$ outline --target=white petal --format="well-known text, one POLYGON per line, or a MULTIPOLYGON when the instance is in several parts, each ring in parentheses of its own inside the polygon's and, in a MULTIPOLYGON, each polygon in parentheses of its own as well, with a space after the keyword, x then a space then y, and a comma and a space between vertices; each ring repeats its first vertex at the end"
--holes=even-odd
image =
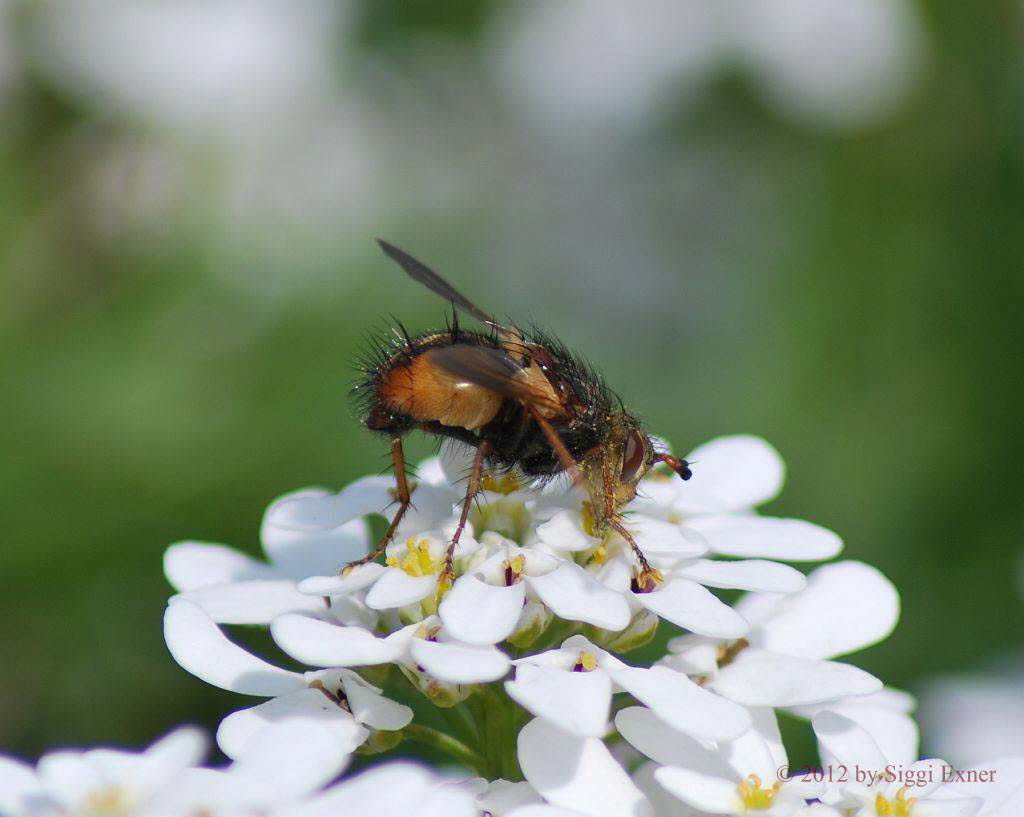
POLYGON ((610 670, 609 673, 616 684, 651 709, 654 714, 676 729, 697 739, 718 741, 733 739, 751 727, 750 716, 744 708, 701 687, 682 674, 661 666, 654 666, 648 669, 631 667, 610 670))
POLYGON ((210 684, 244 694, 262 696, 280 695, 306 686, 301 675, 281 669, 257 657, 230 641, 219 628, 201 608, 190 602, 180 599, 170 601, 164 616, 164 636, 169 650, 176 661, 185 669, 210 684))
POLYGON ((538 597, 560 618, 589 623, 601 628, 616 631, 628 626, 631 616, 628 604, 623 596, 604 586, 577 564, 566 562, 550 573, 542 576, 527 576, 525 580, 538 597))
POLYGON ((632 706, 617 712, 615 723, 617 729, 627 741, 645 755, 660 764, 686 767, 714 777, 728 777, 734 773, 726 761, 723 753, 712 742, 700 742, 670 727, 646 707, 632 706))
POLYGON ((529 783, 551 804, 576 810, 592 817, 651 817, 652 812, 648 803, 600 740, 570 735, 538 718, 525 725, 518 735, 518 756, 523 773, 529 783))
POLYGON ((448 482, 439 456, 433 456, 421 461, 416 465, 415 470, 417 481, 428 484, 437 485, 448 482))
POLYGON ((27 802, 30 798, 42 798, 42 785, 32 768, 23 762, 11 758, 0 756, 0 814, 11 815, 29 814, 27 802))
POLYGON ((273 805, 284 804, 313 791, 336 776, 349 763, 350 755, 340 749, 336 735, 330 730, 313 723, 297 723, 286 720, 272 725, 254 734, 245 745, 230 771, 231 775, 244 782, 249 799, 258 799, 262 804, 273 805))
POLYGON ((517 667, 515 680, 505 681, 505 688, 511 698, 537 717, 543 718, 568 733, 584 737, 603 737, 607 732, 613 684, 604 671, 574 672, 561 669, 524 664, 517 667))
POLYGON ((458 579, 439 605, 438 613, 448 632, 453 638, 469 644, 488 645, 502 641, 514 631, 522 611, 525 598, 525 586, 521 582, 508 586, 490 585, 471 575, 464 575, 458 579))
MULTIPOLYGON (((633 773, 632 778, 634 782, 649 801, 658 817, 700 817, 700 813, 687 806, 668 792, 655 780, 654 773, 659 765, 649 760, 633 773)), ((838 814, 834 817, 843 817, 838 814)), ((800 817, 808 817, 801 814, 800 817)))
POLYGON ((163 564, 165 575, 172 586, 179 591, 189 591, 203 586, 250 579, 277 578, 274 568, 226 545, 188 541, 171 544, 164 553, 163 564))
POLYGON ((489 783, 484 778, 477 778, 482 787, 476 797, 477 806, 483 811, 498 815, 506 815, 516 808, 531 805, 540 804, 540 797, 527 781, 511 782, 500 779, 489 783))
POLYGON ((650 593, 638 593, 633 596, 637 602, 666 620, 699 634, 717 638, 738 638, 746 633, 748 626, 746 621, 730 607, 725 604, 704 587, 687 579, 671 579, 658 589, 650 593))
POLYGON ((65 809, 74 813, 83 806, 86 799, 90 794, 105 787, 108 783, 95 764, 90 763, 81 751, 58 750, 49 752, 42 756, 37 765, 37 776, 42 783, 47 794, 64 805, 65 809))
POLYGON ((476 451, 475 447, 456 440, 446 440, 439 450, 438 457, 441 469, 445 476, 446 480, 450 485, 465 484, 471 472, 476 451))
POLYGON ((304 688, 269 700, 256 706, 231 713, 222 720, 216 735, 218 745, 227 757, 236 758, 243 754, 252 737, 273 724, 287 723, 300 725, 313 725, 325 729, 334 737, 339 751, 350 754, 364 741, 368 733, 349 713, 332 701, 320 689, 304 688))
POLYGON ((784 478, 784 464, 777 451, 763 439, 750 435, 735 435, 714 439, 693 450, 686 458, 694 474, 680 494, 680 505, 685 511, 716 512, 745 509, 765 502, 776 496, 781 489, 784 478))
POLYGON ((472 795, 453 786, 445 786, 425 768, 409 762, 391 761, 374 767, 331 787, 314 798, 288 807, 277 813, 275 817, 413 817, 475 817, 478 813, 473 803, 472 795))
POLYGON ((912 699, 909 708, 906 699, 911 697, 897 690, 885 689, 879 693, 806 706, 796 707, 793 711, 802 717, 811 718, 820 711, 830 710, 853 721, 863 728, 877 744, 888 761, 908 766, 918 755, 919 732, 916 722, 907 712, 913 706, 912 699))
POLYGON ((367 606, 373 609, 383 610, 401 607, 420 601, 428 596, 437 585, 437 575, 412 576, 397 568, 388 568, 368 592, 365 601, 367 606))
POLYGON ((264 526, 299 531, 327 531, 338 527, 354 519, 373 513, 382 514, 393 501, 390 491, 395 485, 393 477, 369 477, 354 482, 337 494, 325 494, 318 492, 301 492, 300 496, 287 495, 271 505, 264 516, 264 526))
POLYGON ((957 782, 949 784, 948 789, 958 795, 982 797, 986 806, 981 817, 1019 817, 1020 805, 1024 800, 1024 756, 995 759, 973 767, 969 771, 987 772, 984 777, 975 776, 975 782, 957 782))
POLYGON ((297 660, 310 666, 329 667, 365 666, 386 663, 396 660, 402 650, 394 643, 375 636, 364 628, 356 626, 344 627, 308 616, 295 614, 286 614, 275 619, 271 624, 270 631, 275 641, 284 651, 297 660))
POLYGON ((748 706, 791 706, 833 700, 850 695, 868 694, 882 689, 882 682, 855 666, 836 662, 807 659, 780 654, 750 647, 741 651, 733 661, 718 672, 710 683, 710 688, 721 695, 748 706))
POLYGON ((670 766, 666 766, 654 771, 654 778, 668 791, 689 805, 700 810, 717 814, 742 814, 744 809, 739 797, 737 783, 731 780, 711 776, 685 768, 670 766))
POLYGON ((537 526, 536 531, 538 538, 553 550, 570 552, 588 550, 596 547, 600 544, 599 540, 586 534, 582 527, 581 518, 578 512, 570 510, 562 510, 553 515, 549 520, 537 526))
POLYGON ((414 639, 411 646, 412 659, 425 669, 428 674, 439 680, 455 683, 468 683, 492 681, 501 677, 508 672, 511 663, 506 655, 493 647, 466 645, 450 642, 433 642, 422 639, 414 639))
POLYGON ((369 528, 360 515, 338 526, 323 530, 296 530, 293 526, 286 527, 276 523, 277 507, 283 503, 295 500, 320 500, 329 499, 331 495, 326 491, 319 489, 308 489, 288 494, 272 503, 264 515, 260 535, 262 546, 272 564, 290 578, 299 579, 318 574, 335 572, 345 564, 366 555, 369 545, 369 528))
POLYGON ((738 515, 696 517, 688 520, 686 524, 704 536, 711 551, 718 554, 735 557, 761 557, 794 561, 823 560, 833 558, 842 548, 842 541, 834 532, 804 520, 769 517, 748 514, 738 515))
POLYGON ((143 793, 149 795, 167 786, 169 782, 179 779, 186 770, 199 764, 207 753, 209 741, 205 731, 192 727, 179 727, 156 741, 139 754, 132 756, 130 779, 125 782, 139 795, 143 793))
POLYGON ((206 586, 180 594, 176 598, 186 600, 200 606, 216 623, 229 624, 266 624, 281 613, 305 611, 312 612, 327 609, 323 599, 300 593, 292 580, 252 580, 206 586))
POLYGON ((371 562, 355 567, 344 575, 337 574, 320 576, 312 576, 299 582, 298 586, 299 592, 319 596, 340 596, 352 594, 373 584, 387 568, 376 562, 371 562))
POLYGON ((790 593, 801 590, 806 584, 806 577, 795 568, 772 561, 760 560, 727 561, 702 559, 677 569, 676 574, 693 580, 706 586, 720 588, 767 592, 790 593))
POLYGON ((751 716, 752 728, 739 737, 722 745, 727 761, 734 771, 734 777, 742 779, 753 773, 766 782, 773 782, 777 779, 779 767, 787 764, 787 759, 774 710, 767 707, 753 707, 748 710, 751 716))
POLYGON ((517 808, 512 811, 505 814, 504 817, 587 817, 582 812, 544 804, 531 804, 517 808))
MULTIPOLYGON (((406 536, 435 528, 444 527, 446 523, 453 521, 456 517, 455 504, 463 498, 463 491, 456 492, 446 485, 419 484, 413 492, 412 503, 397 529, 396 540, 400 540, 406 536)), ((467 532, 472 533, 469 525, 467 532)))
POLYGON ((822 757, 822 762, 826 763, 826 757, 830 757, 846 765, 859 765, 862 769, 883 770, 888 762, 880 750, 877 744, 864 729, 851 720, 833 712, 825 711, 813 716, 812 725, 822 750, 827 755, 822 757))
POLYGON ((776 652, 814 658, 828 658, 858 650, 884 638, 893 630, 899 615, 899 599, 895 586, 876 569, 860 562, 846 561, 820 567, 810 574, 805 590, 786 598, 776 608, 772 616, 750 634, 751 643, 776 652))
POLYGON ((1004 813, 1007 817, 1018 815, 1021 801, 1017 800, 1013 806, 1014 811, 997 812, 990 810, 986 801, 980 797, 970 798, 940 799, 932 798, 915 803, 912 810, 914 817, 975 817, 995 817, 1004 813), (978 811, 983 805, 987 807, 982 811, 978 811))
POLYGON ((626 518, 626 527, 633 536, 641 550, 647 555, 670 557, 675 560, 698 557, 707 552, 708 548, 703 536, 695 536, 693 530, 676 524, 649 516, 637 514, 626 518))
POLYGON ((381 694, 379 689, 371 685, 355 673, 343 670, 340 674, 343 681, 345 695, 348 700, 349 707, 354 717, 360 722, 375 729, 392 731, 404 728, 412 719, 413 713, 410 708, 388 698, 381 694))

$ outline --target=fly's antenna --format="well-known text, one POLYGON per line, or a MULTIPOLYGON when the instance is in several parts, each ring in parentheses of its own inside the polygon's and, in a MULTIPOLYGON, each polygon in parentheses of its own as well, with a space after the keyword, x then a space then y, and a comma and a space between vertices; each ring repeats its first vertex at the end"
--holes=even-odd
POLYGON ((378 237, 377 242, 385 254, 394 261, 413 279, 481 322, 495 327, 500 326, 493 318, 470 301, 440 276, 421 262, 399 248, 378 237))

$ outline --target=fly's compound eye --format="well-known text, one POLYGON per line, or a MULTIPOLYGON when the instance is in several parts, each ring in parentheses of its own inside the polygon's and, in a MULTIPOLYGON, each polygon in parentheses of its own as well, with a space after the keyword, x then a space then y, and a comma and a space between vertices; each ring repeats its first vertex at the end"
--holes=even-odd
POLYGON ((644 441, 636 430, 631 430, 627 436, 624 451, 620 479, 625 482, 630 482, 635 478, 645 459, 646 448, 644 441))

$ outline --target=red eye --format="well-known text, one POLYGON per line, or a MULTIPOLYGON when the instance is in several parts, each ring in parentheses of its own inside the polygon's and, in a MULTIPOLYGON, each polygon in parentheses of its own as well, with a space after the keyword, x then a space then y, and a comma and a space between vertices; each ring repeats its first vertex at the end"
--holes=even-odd
POLYGON ((634 479, 644 461, 646 449, 643 439, 637 430, 631 430, 627 436, 622 463, 621 480, 628 482, 634 479))

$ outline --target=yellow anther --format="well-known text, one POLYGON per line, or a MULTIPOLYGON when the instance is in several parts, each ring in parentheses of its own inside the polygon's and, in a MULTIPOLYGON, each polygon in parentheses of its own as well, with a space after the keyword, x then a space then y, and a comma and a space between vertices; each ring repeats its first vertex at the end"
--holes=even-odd
POLYGON ((632 590, 636 593, 649 593, 655 591, 660 585, 664 583, 664 577, 659 569, 648 566, 641 570, 635 571, 632 583, 632 590))
POLYGON ((98 817, 104 817, 127 814, 131 809, 130 797, 124 789, 118 786, 111 786, 89 793, 86 799, 84 813, 98 817))
POLYGON ((429 539, 410 536, 406 541, 407 554, 400 559, 389 557, 387 561, 389 566, 398 567, 411 576, 420 577, 437 573, 440 567, 440 560, 433 559, 430 552, 430 544, 429 539))
POLYGON ((573 668, 573 672, 590 672, 597 668, 598 664, 598 660, 596 656, 591 653, 583 651, 579 653, 577 660, 573 668))
POLYGON ((738 784, 739 796, 744 809, 748 811, 765 810, 770 808, 778 791, 781 786, 781 782, 775 782, 772 786, 764 788, 760 776, 751 773, 746 780, 738 784))
POLYGON ((593 552, 592 559, 593 563, 600 565, 604 563, 607 557, 607 550, 604 544, 602 544, 593 552))
POLYGON ((667 517, 667 521, 672 524, 678 525, 683 522, 682 515, 677 512, 670 512, 667 517))
POLYGON ((880 793, 876 796, 875 805, 875 810, 878 817, 911 817, 913 807, 916 802, 916 798, 907 797, 907 787, 899 789, 894 799, 890 800, 880 793))
POLYGON ((525 559, 521 554, 514 557, 510 560, 503 561, 503 569, 505 585, 510 586, 516 583, 521 576, 525 567, 525 559))
POLYGON ((521 489, 521 485, 518 479, 512 473, 506 473, 498 479, 489 474, 483 477, 481 481, 481 486, 484 490, 507 495, 515 492, 521 489))
POLYGON ((441 630, 441 626, 427 626, 426 624, 422 624, 415 630, 415 636, 428 641, 436 641, 441 630))
POLYGON ((453 582, 452 576, 447 571, 443 571, 440 575, 438 579, 436 594, 436 604, 439 604, 444 595, 451 589, 453 582))
POLYGON ((588 500, 582 501, 582 511, 583 529, 588 536, 595 537, 597 536, 596 522, 593 510, 593 504, 588 500))

